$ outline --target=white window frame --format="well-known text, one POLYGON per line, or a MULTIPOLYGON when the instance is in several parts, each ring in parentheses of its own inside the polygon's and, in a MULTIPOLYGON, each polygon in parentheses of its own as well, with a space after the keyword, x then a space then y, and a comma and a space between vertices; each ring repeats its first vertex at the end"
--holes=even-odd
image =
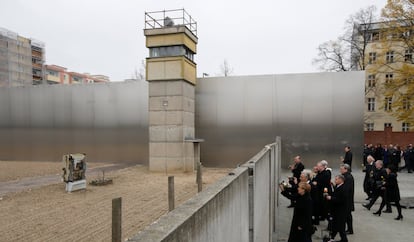
POLYGON ((387 52, 386 53, 386 63, 394 63, 394 51, 389 51, 387 52))
POLYGON ((372 75, 368 75, 368 87, 375 87, 376 85, 376 75, 374 74, 370 74, 372 75))
POLYGON ((367 100, 368 106, 368 111, 374 112, 375 110, 375 98, 368 98, 368 102, 367 100))
POLYGON ((384 102, 385 100, 384 111, 391 111, 392 109, 392 97, 385 97, 384 102))
POLYGON ((405 132, 409 132, 410 131, 410 127, 409 123, 407 123, 403 122, 402 125, 402 131, 405 132))

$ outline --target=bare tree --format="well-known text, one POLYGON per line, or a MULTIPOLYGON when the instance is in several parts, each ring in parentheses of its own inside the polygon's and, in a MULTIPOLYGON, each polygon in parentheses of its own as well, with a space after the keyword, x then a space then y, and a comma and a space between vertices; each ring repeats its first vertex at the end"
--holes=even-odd
POLYGON ((370 6, 365 9, 361 9, 355 14, 350 16, 345 25, 345 34, 343 40, 348 43, 349 47, 351 51, 350 62, 350 70, 365 70, 367 63, 366 52, 366 48, 371 38, 370 34, 373 26, 377 20, 376 13, 376 6, 370 6))
POLYGON ((318 68, 323 71, 349 71, 350 61, 350 57, 349 55, 350 51, 347 44, 343 40, 343 38, 339 38, 334 41, 329 41, 325 42, 318 46, 318 57, 313 60, 313 65, 318 65, 318 68))
POLYGON ((353 15, 351 15, 344 25, 345 33, 337 38, 337 40, 328 41, 318 46, 318 56, 313 60, 313 64, 318 66, 320 70, 329 71, 340 71, 361 70, 365 70, 366 64, 365 50, 369 42, 370 37, 369 32, 373 23, 375 22, 376 18, 374 14, 376 10, 376 6, 370 6, 365 9, 362 9, 353 15))
POLYGON ((133 73, 131 78, 136 80, 141 81, 145 80, 146 65, 145 60, 142 60, 141 63, 139 70, 136 68, 135 67, 134 73, 133 73))
POLYGON ((220 65, 220 69, 221 73, 220 74, 224 76, 228 76, 232 74, 233 74, 233 69, 228 63, 226 59, 225 59, 223 63, 220 65))

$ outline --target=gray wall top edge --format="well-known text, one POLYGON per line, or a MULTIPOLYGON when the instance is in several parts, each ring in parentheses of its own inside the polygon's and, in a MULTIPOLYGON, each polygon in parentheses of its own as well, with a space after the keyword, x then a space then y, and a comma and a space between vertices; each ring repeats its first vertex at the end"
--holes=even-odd
POLYGON ((238 179, 242 176, 248 174, 248 167, 237 167, 228 174, 213 184, 209 186, 203 191, 199 193, 172 211, 162 216, 146 228, 128 240, 129 241, 161 241, 173 231, 185 224, 186 221, 207 204, 225 190, 225 188, 232 184, 234 180, 238 179))
POLYGON ((112 81, 114 82, 98 83, 90 83, 70 84, 58 84, 52 85, 48 84, 42 85, 19 86, 5 87, 0 87, 0 91, 2 89, 32 89, 51 88, 64 88, 73 89, 83 87, 81 88, 88 87, 99 87, 106 86, 127 85, 131 85, 143 83, 149 83, 146 81, 112 81))
POLYGON ((365 71, 349 71, 345 72, 317 72, 297 73, 293 73, 271 74, 266 74, 244 75, 239 75, 223 76, 201 77, 197 77, 198 80, 206 80, 228 79, 232 79, 251 78, 265 78, 272 77, 276 78, 281 77, 287 77, 298 76, 302 77, 313 76, 322 76, 320 75, 329 76, 350 75, 364 75, 365 71))

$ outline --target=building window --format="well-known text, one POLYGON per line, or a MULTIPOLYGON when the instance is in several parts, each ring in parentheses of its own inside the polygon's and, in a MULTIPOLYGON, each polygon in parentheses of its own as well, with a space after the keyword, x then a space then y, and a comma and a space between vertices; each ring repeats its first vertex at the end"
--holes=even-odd
POLYGON ((80 82, 78 83, 82 82, 82 78, 81 77, 73 76, 72 75, 72 80, 76 82, 80 82))
POLYGON ((368 62, 369 64, 373 64, 376 63, 376 52, 370 52, 369 54, 369 58, 368 62))
POLYGON ((376 83, 376 80, 375 75, 368 75, 368 87, 375 87, 376 83))
POLYGON ((402 130, 403 132, 407 132, 410 131, 410 127, 409 123, 402 123, 402 130))
POLYGON ((368 111, 375 111, 375 98, 368 98, 368 111))
POLYGON ((389 51, 387 52, 386 53, 386 62, 389 63, 393 63, 394 61, 394 51, 389 51))
POLYGON ((392 127, 392 123, 384 123, 384 128, 391 127, 392 127))
POLYGON ((52 76, 59 77, 59 73, 55 71, 51 70, 47 70, 47 74, 52 76))
POLYGON ((378 32, 372 32, 369 37, 369 41, 378 41, 379 39, 380 33, 378 32))
POLYGON ((402 106, 403 110, 410 110, 411 106, 410 102, 410 98, 408 97, 403 97, 402 102, 402 106))
POLYGON ((412 60, 413 52, 412 48, 407 49, 405 50, 404 61, 406 62, 410 62, 411 64, 412 60))
POLYGON ((374 131, 374 123, 367 123, 366 126, 366 131, 374 131))
POLYGON ((393 81, 393 73, 387 73, 385 76, 385 83, 387 84, 391 84, 393 81))
POLYGON ((385 98, 384 109, 386 111, 391 111, 392 107, 392 99, 391 97, 387 97, 385 98))

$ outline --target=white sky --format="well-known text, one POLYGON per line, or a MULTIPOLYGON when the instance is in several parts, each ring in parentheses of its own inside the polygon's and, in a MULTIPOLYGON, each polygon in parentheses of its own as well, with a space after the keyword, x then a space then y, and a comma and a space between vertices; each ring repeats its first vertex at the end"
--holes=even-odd
POLYGON ((42 41, 46 44, 46 64, 54 64, 66 67, 71 71, 108 75, 113 82, 131 78, 135 69, 139 69, 142 61, 148 56, 143 33, 144 25, 144 12, 183 8, 198 22, 198 52, 195 58, 199 77, 205 72, 212 76, 220 74, 220 66, 225 59, 233 69, 233 75, 301 73, 318 71, 316 66, 312 66, 312 59, 316 57, 318 45, 326 41, 335 39, 344 32, 343 28, 346 20, 360 9, 372 5, 377 6, 377 15, 386 4, 385 0, 204 0, 68 0, 0 0, 0 26, 24 36, 42 41))

